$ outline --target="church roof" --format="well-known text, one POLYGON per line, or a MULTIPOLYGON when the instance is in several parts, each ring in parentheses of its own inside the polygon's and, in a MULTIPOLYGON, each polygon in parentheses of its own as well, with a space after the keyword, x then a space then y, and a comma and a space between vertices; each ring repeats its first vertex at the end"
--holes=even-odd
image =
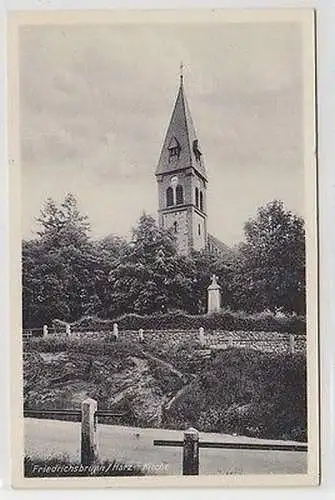
POLYGON ((180 80, 180 86, 170 121, 164 141, 156 171, 156 175, 183 168, 192 167, 207 180, 207 175, 193 122, 184 91, 183 77, 181 75, 180 80), (171 154, 172 150, 174 154, 171 154))
POLYGON ((211 234, 208 233, 207 242, 209 250, 212 251, 216 248, 217 251, 213 253, 218 253, 223 257, 232 257, 233 255, 233 250, 227 245, 217 238, 211 234))

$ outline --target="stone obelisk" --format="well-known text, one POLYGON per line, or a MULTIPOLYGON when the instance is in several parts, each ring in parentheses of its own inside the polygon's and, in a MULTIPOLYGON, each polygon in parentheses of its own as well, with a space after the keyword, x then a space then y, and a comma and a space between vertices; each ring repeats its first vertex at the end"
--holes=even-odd
POLYGON ((207 287, 208 293, 208 314, 219 311, 221 308, 221 288, 219 284, 217 283, 217 279, 215 275, 213 275, 211 284, 207 287))

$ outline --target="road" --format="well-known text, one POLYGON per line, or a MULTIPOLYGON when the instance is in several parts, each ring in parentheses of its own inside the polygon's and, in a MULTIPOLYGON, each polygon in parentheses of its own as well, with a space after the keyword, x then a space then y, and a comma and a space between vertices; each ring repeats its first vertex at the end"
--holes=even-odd
MULTIPOLYGON (((146 465, 148 474, 180 475, 182 464, 182 448, 153 446, 153 439, 162 439, 183 440, 183 431, 159 429, 145 429, 139 428, 98 424, 97 433, 99 456, 101 460, 116 461, 129 464, 146 465)), ((268 451, 232 450, 218 449, 200 449, 200 474, 305 474, 307 469, 307 452, 268 451)), ((61 421, 24 418, 25 432, 25 453, 33 458, 45 459, 52 457, 66 457, 79 463, 80 451, 80 423, 67 422, 61 421)), ((282 441, 273 441, 237 436, 209 433, 200 433, 200 440, 227 442, 285 443, 282 441)))

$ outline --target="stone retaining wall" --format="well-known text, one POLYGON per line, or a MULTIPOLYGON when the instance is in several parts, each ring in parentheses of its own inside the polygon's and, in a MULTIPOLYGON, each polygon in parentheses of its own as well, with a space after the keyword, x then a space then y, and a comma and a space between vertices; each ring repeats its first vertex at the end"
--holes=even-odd
MULTIPOLYGON (((275 332, 234 331, 222 331, 207 333, 205 330, 203 347, 216 349, 232 347, 250 347, 265 351, 286 352, 290 343, 290 334, 286 334, 275 332)), ((199 335, 199 331, 181 330, 143 330, 143 336, 144 342, 169 342, 172 348, 181 343, 192 343, 200 344, 199 335)), ((113 336, 113 331, 89 332, 71 332, 71 337, 81 337, 97 338, 102 335, 109 336, 113 336)), ((130 341, 139 341, 139 331, 135 330, 119 330, 118 339, 126 339, 130 341)), ((294 335, 294 341, 295 351, 300 352, 305 350, 306 346, 306 335, 294 335)))

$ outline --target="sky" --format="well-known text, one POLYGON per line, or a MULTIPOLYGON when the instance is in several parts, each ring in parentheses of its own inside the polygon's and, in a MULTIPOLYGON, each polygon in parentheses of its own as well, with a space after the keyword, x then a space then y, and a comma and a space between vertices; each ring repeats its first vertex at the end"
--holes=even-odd
POLYGON ((86 25, 30 26, 20 27, 19 64, 20 88, 20 134, 22 177, 22 228, 24 238, 32 238, 37 228, 35 220, 47 196, 60 202, 69 191, 77 197, 81 211, 89 217, 93 236, 116 234, 127 236, 143 211, 157 216, 158 195, 154 173, 179 86, 179 69, 181 60, 184 66, 184 88, 199 140, 209 179, 207 193, 208 231, 230 246, 242 240, 244 222, 256 214, 258 207, 274 199, 282 199, 287 208, 303 216, 303 160, 301 31, 299 25, 282 23, 274 24, 188 24, 86 25))

